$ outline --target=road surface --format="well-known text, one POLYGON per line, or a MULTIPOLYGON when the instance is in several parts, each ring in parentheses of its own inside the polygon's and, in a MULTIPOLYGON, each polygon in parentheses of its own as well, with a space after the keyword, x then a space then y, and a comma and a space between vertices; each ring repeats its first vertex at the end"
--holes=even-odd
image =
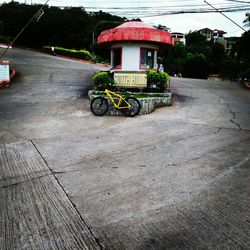
POLYGON ((215 82, 200 80, 172 78, 171 83, 174 93, 174 101, 173 106, 159 109, 151 114, 128 118, 123 116, 115 117, 94 117, 89 109, 89 102, 86 97, 93 72, 105 69, 101 67, 24 50, 12 49, 8 55, 19 74, 11 86, 0 90, 0 225, 0 249, 249 249, 250 241, 250 171, 250 91, 230 82, 215 82))

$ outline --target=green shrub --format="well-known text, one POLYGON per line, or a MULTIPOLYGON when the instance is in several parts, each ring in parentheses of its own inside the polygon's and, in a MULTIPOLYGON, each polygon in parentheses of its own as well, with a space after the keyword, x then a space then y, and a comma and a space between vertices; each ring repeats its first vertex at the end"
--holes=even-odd
POLYGON ((9 36, 0 36, 0 43, 10 44, 12 42, 14 38, 9 36))
POLYGON ((98 73, 94 75, 92 80, 93 80, 94 85, 98 86, 99 87, 106 87, 113 86, 115 82, 114 81, 114 80, 110 75, 108 72, 101 72, 99 73, 98 73))
MULTIPOLYGON (((82 50, 69 49, 55 46, 54 49, 55 53, 57 54, 71 57, 86 60, 92 60, 93 58, 93 57, 89 51, 81 49, 82 50)), ((45 46, 42 48, 49 52, 51 51, 51 47, 54 47, 52 46, 45 46)))
POLYGON ((95 56, 91 59, 91 62, 98 63, 109 64, 109 61, 105 59, 100 56, 97 55, 95 56))
POLYGON ((165 72, 159 72, 160 76, 160 80, 161 84, 164 84, 169 80, 170 76, 165 72))
POLYGON ((151 85, 151 84, 155 85, 161 81, 161 78, 159 72, 158 72, 155 70, 150 70, 148 71, 147 72, 147 83, 151 85))
POLYGON ((169 76, 167 73, 154 70, 151 70, 147 71, 147 81, 148 87, 155 85, 157 87, 164 88, 166 84, 170 77, 169 76))

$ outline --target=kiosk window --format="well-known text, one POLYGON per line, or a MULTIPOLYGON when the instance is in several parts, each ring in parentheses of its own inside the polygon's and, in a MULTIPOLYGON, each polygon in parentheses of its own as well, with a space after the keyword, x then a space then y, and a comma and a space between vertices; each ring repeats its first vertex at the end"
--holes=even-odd
POLYGON ((121 68, 122 58, 122 48, 116 48, 112 50, 112 68, 117 69, 121 68))
POLYGON ((150 69, 154 68, 154 52, 156 52, 152 49, 145 48, 141 48, 141 52, 140 55, 141 53, 140 62, 140 68, 143 68, 150 69))

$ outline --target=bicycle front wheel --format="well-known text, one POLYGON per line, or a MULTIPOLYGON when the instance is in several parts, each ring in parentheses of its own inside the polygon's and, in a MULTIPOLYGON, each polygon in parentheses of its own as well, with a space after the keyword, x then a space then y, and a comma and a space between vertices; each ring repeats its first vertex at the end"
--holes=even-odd
POLYGON ((105 114, 107 112, 108 108, 108 103, 106 99, 102 97, 97 97, 95 98, 91 101, 91 103, 90 108, 93 113, 97 116, 101 116, 105 114))
POLYGON ((137 101, 139 100, 133 97, 130 97, 125 100, 132 106, 130 108, 122 109, 121 110, 124 115, 128 117, 133 117, 137 115, 140 111, 141 106, 139 101, 137 101))

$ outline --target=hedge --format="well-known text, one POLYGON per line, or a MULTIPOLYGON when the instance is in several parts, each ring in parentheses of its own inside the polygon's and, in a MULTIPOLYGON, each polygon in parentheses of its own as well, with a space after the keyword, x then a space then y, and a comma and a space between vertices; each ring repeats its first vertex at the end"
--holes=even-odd
MULTIPOLYGON (((81 50, 70 49, 59 47, 54 47, 54 52, 57 54, 71 57, 81 59, 88 60, 92 60, 94 58, 90 53, 89 51, 81 49, 81 50)), ((47 52, 51 52, 51 48, 54 46, 44 46, 43 49, 45 49, 47 52)))

